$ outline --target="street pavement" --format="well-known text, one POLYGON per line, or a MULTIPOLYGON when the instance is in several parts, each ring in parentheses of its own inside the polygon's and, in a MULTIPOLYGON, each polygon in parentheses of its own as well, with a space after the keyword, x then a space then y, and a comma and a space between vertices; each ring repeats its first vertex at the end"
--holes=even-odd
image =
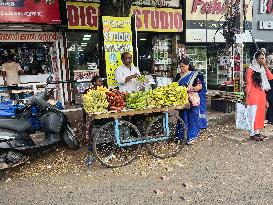
POLYGON ((186 146, 177 157, 164 160, 157 159, 150 157, 144 149, 139 157, 130 165, 115 169, 107 169, 102 167, 95 161, 90 167, 86 167, 86 160, 89 154, 86 147, 73 151, 62 148, 33 159, 28 163, 15 169, 0 173, 0 204, 20 204, 24 205, 37 204, 63 204, 84 204, 130 204, 134 205, 171 204, 239 204, 260 205, 273 204, 273 126, 267 125, 264 131, 269 137, 265 142, 250 141, 246 133, 236 130, 230 116, 220 123, 224 118, 219 115, 211 116, 209 128, 201 134, 200 138, 194 145, 186 146))

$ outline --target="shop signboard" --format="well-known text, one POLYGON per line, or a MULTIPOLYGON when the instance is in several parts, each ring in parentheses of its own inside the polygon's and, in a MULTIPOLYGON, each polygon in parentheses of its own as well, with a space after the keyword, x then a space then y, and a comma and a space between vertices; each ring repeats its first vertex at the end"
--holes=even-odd
POLYGON ((91 81, 91 80, 94 76, 98 75, 99 71, 97 70, 74 70, 74 80, 79 81, 91 81))
POLYGON ((118 66, 122 65, 121 56, 122 53, 127 52, 133 54, 132 36, 131 23, 131 17, 118 17, 102 16, 103 31, 104 43, 105 57, 106 67, 107 79, 107 83, 109 87, 115 87, 117 84, 115 78, 115 71, 118 66))
MULTIPOLYGON (((224 30, 220 27, 226 22, 225 15, 226 9, 225 0, 215 0, 211 1, 201 0, 186 0, 186 10, 185 8, 186 15, 186 42, 225 42, 225 38, 222 34, 224 30)), ((246 21, 249 26, 249 30, 246 27, 246 37, 247 41, 251 41, 252 39, 251 35, 249 31, 251 29, 252 13, 252 0, 248 0, 246 7, 246 21)))
POLYGON ((74 70, 74 80, 78 81, 77 82, 76 85, 76 89, 78 93, 82 93, 87 89, 91 87, 91 81, 93 78, 93 77, 98 75, 99 74, 99 70, 74 70))
POLYGON ((273 42, 272 34, 273 28, 273 2, 270 0, 257 0, 253 2, 253 25, 252 23, 253 36, 256 41, 265 42, 273 42))
POLYGON ((162 8, 148 7, 144 7, 132 6, 131 9, 131 14, 136 16, 136 23, 137 31, 143 31, 162 32, 183 32, 183 28, 182 9, 162 8))
POLYGON ((43 1, 27 0, 7 0, 5 1, 0 1, 0 23, 32 23, 55 24, 59 24, 61 23, 59 10, 59 4, 58 0, 47 0, 43 1))
POLYGON ((52 32, 16 32, 0 31, 0 42, 41 42, 53 42, 58 41, 61 37, 62 36, 58 34, 60 33, 52 32))
POLYGON ((99 8, 99 4, 97 3, 74 2, 73 2, 66 2, 67 12, 68 24, 68 28, 71 29, 81 29, 94 30, 98 30, 98 22, 99 8))
POLYGON ((163 7, 169 7, 176 8, 181 6, 180 4, 180 0, 136 0, 132 2, 132 5, 135 6, 146 6, 163 7))
POLYGON ((80 2, 89 2, 90 3, 91 2, 96 3, 100 3, 100 0, 75 0, 73 1, 80 2))

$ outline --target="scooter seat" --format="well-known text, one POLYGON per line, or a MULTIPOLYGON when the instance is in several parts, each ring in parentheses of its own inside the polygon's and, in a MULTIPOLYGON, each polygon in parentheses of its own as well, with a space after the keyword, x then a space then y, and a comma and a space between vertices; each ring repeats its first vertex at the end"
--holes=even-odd
POLYGON ((23 132, 31 129, 32 125, 31 124, 28 120, 22 119, 16 120, 18 119, 0 119, 0 128, 2 128, 11 130, 19 132, 23 132))

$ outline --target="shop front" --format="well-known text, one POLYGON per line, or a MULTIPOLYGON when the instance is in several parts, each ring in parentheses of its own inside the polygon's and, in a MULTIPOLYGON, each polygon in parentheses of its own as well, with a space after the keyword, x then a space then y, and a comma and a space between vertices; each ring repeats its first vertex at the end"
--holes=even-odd
MULTIPOLYGON (((64 73, 61 66, 61 51, 60 46, 63 39, 61 33, 57 32, 31 32, 19 31, 15 32, 7 31, 0 31, 0 67, 7 61, 9 56, 12 55, 17 63, 19 63, 23 71, 19 77, 20 82, 21 86, 26 86, 27 88, 30 84, 35 85, 45 85, 49 76, 53 76, 53 81, 60 81, 64 73)), ((56 89, 57 87, 56 97, 64 103, 65 102, 63 88, 57 84, 56 89)), ((4 76, 0 76, 0 84, 4 85, 3 77, 4 76)), ((31 88, 30 92, 34 91, 31 88)))
POLYGON ((252 26, 253 36, 256 42, 258 43, 259 47, 262 47, 267 49, 267 51, 271 48, 273 47, 272 30, 273 32, 272 8, 272 2, 270 1, 264 1, 258 0, 253 3, 253 22, 252 26))
POLYGON ((66 3, 68 24, 68 30, 66 33, 67 47, 68 65, 70 73, 70 79, 73 79, 79 81, 72 86, 72 100, 77 104, 81 104, 82 93, 91 86, 90 83, 91 79, 96 75, 99 75, 99 52, 98 48, 99 40, 98 28, 99 14, 99 3, 81 2, 71 2, 67 1, 66 3))
MULTIPOLYGON (((193 0, 191 1, 184 1, 184 7, 186 12, 185 41, 188 50, 188 54, 191 59, 191 62, 196 69, 203 73, 207 83, 207 87, 210 89, 220 89, 221 85, 227 85, 232 87, 227 90, 233 91, 233 74, 234 68, 232 63, 233 61, 233 57, 232 42, 229 41, 228 37, 232 31, 232 28, 228 28, 225 23, 227 12, 225 2, 224 0, 219 0, 206 3, 202 1, 193 0)), ((246 11, 246 25, 251 26, 252 14, 252 2, 250 1, 246 11)), ((246 27, 244 38, 246 42, 251 41, 251 35, 247 26, 246 27)), ((249 62, 249 55, 246 51, 244 62, 249 62)), ((249 48, 247 44, 244 49, 248 52, 249 48)))
MULTIPOLYGON (((1 5, 0 22, 0 67, 7 62, 7 59, 12 57, 20 66, 22 70, 20 73, 18 85, 22 91, 18 91, 14 90, 14 93, 20 93, 20 95, 16 95, 16 99, 20 98, 27 99, 23 96, 29 96, 40 88, 42 90, 47 81, 48 77, 52 77, 53 81, 61 81, 66 74, 64 59, 64 50, 63 37, 59 26, 61 23, 58 1, 35 2, 31 0, 26 0, 24 1, 10 1, 6 2, 1 5)), ((55 95, 56 100, 61 101, 63 105, 66 100, 67 94, 63 86, 56 84, 55 95)), ((0 76, 0 84, 4 85, 3 76, 0 76)), ((1 95, 4 96, 5 89, 3 87, 1 95)))
MULTIPOLYGON (((172 78, 176 74, 177 68, 177 63, 178 57, 177 50, 178 44, 181 44, 180 40, 183 33, 183 27, 182 10, 180 5, 180 1, 172 1, 170 5, 168 5, 166 0, 164 5, 156 5, 157 7, 152 7, 153 4, 147 5, 148 4, 143 5, 141 2, 137 2, 139 6, 131 6, 131 14, 135 16, 137 36, 138 64, 140 71, 144 73, 151 74, 156 78, 166 78, 167 81, 172 78), (174 7, 172 8, 166 8, 168 7, 174 7)), ((157 2, 155 0, 154 4, 157 2)), ((160 3, 158 0, 158 4, 160 3)))

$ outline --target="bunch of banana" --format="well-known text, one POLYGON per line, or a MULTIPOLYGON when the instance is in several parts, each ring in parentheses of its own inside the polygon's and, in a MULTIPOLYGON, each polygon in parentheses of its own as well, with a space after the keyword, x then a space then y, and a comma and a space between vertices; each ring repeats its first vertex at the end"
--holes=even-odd
POLYGON ((178 83, 174 82, 166 86, 157 87, 156 89, 152 90, 149 91, 149 95, 147 100, 148 102, 148 106, 151 107, 160 107, 176 105, 183 105, 188 103, 188 99, 187 88, 185 87, 179 86, 178 83))
POLYGON ((146 81, 146 76, 145 75, 141 75, 136 79, 141 83, 142 83, 146 81))
POLYGON ((126 108, 129 109, 141 109, 146 108, 148 104, 147 105, 147 101, 148 93, 147 92, 139 91, 138 92, 134 92, 129 94, 128 95, 126 99, 126 108))
POLYGON ((105 93, 106 91, 100 87, 96 90, 91 90, 91 89, 85 94, 83 96, 83 105, 86 112, 91 113, 99 112, 103 112, 107 111, 109 104, 106 98, 106 94, 105 93))
POLYGON ((102 93, 104 93, 108 92, 108 89, 107 88, 102 86, 98 86, 97 88, 97 92, 98 91, 102 93))

